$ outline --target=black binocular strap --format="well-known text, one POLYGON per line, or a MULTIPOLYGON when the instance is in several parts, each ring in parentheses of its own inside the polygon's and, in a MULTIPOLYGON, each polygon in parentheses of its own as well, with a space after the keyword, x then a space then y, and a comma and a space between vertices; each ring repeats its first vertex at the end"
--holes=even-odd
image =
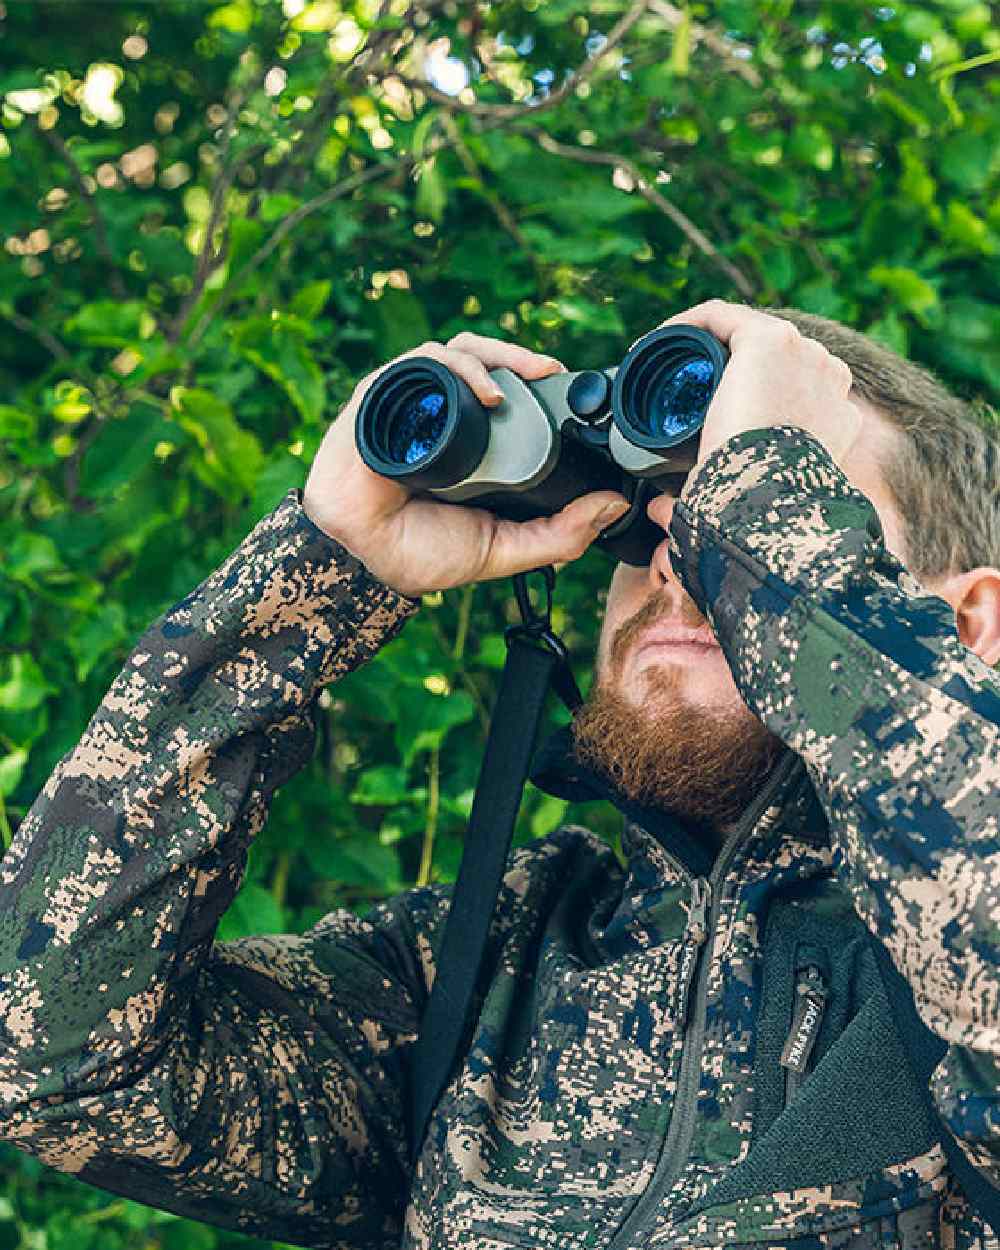
POLYGON ((446 1085, 466 1036, 472 1002, 545 699, 557 664, 572 678, 563 655, 521 630, 514 630, 508 638, 508 652, 474 799, 462 859, 436 965, 436 974, 412 1057, 409 1095, 410 1162, 415 1163, 422 1147, 430 1115, 446 1085))

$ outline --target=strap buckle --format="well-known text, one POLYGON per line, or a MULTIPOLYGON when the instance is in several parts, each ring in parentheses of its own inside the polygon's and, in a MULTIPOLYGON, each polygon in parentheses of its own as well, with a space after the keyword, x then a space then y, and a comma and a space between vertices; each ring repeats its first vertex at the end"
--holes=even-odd
POLYGON ((507 627, 504 635, 508 652, 515 641, 522 640, 548 651, 555 656, 557 661, 552 680, 554 688, 570 712, 574 712, 582 703, 582 697, 570 667, 567 648, 560 637, 553 631, 551 617, 556 574, 551 564, 515 575, 513 579, 516 600, 522 618, 521 623, 507 627), (528 578, 536 574, 541 575, 543 582, 542 610, 536 610, 532 604, 528 578))

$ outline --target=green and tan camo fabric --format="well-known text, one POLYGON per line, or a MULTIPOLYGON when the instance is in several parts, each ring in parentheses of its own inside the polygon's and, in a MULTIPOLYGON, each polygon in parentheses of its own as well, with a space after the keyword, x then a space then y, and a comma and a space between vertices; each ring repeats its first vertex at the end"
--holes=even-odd
POLYGON ((390 639, 417 605, 385 588, 306 518, 293 491, 216 573, 146 631, 75 749, 59 763, 0 863, 0 1137, 83 1181, 196 1219, 299 1245, 360 1250, 402 1245, 411 1250, 666 1250, 679 1247, 995 1250, 998 1244, 951 1176, 934 1105, 982 1175, 1000 1186, 1000 868, 998 858, 1000 692, 995 675, 959 643, 952 614, 885 552, 875 512, 809 435, 787 426, 733 438, 688 481, 670 531, 676 572, 713 624, 745 700, 789 748, 707 874, 666 834, 627 825, 624 866, 593 834, 572 826, 513 854, 495 917, 474 1029, 411 1172, 404 1115, 410 1056, 442 932, 447 889, 412 890, 366 916, 333 912, 306 934, 214 943, 215 924, 235 893, 276 787, 287 784, 313 751, 316 695, 390 639), (884 944, 943 1057, 928 1081, 918 1078, 875 956, 884 944))

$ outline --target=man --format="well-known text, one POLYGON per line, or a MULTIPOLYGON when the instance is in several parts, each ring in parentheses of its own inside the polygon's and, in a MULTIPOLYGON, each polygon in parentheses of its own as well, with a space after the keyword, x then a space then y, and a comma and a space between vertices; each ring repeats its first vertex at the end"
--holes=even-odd
MULTIPOLYGON (((937 512, 952 518, 966 483, 970 517, 992 517, 989 534, 944 532, 936 559, 935 517, 904 517, 901 502, 928 474, 896 471, 928 441, 871 404, 900 369, 923 421, 958 404, 922 372, 844 331, 852 367, 815 340, 840 328, 713 301, 677 315, 718 335, 732 355, 702 432, 699 461, 679 500, 657 498, 649 512, 666 532, 647 569, 619 568, 609 594, 594 697, 577 722, 576 749, 548 769, 554 781, 608 796, 627 814, 625 868, 587 831, 568 828, 515 854, 497 907, 474 1032, 410 1171, 403 1112, 410 1054, 447 912, 447 890, 415 890, 361 918, 334 912, 307 934, 212 944, 272 795, 310 755, 318 688, 370 656, 417 607, 417 594, 578 556, 623 505, 609 492, 577 499, 554 518, 517 525, 406 493, 368 471, 353 450, 353 419, 367 377, 320 447, 301 498, 293 491, 218 571, 146 632, 76 748, 54 771, 0 869, 0 1134, 48 1163, 104 1188, 209 1222, 310 1246, 641 1247, 987 1246, 993 1237, 955 1179, 963 1159, 998 1186, 1000 718, 1000 556, 997 551, 997 439, 956 414, 937 512)), ((514 346, 466 334, 416 349, 446 362, 488 404, 488 369, 503 364, 533 378, 560 366, 514 346)))

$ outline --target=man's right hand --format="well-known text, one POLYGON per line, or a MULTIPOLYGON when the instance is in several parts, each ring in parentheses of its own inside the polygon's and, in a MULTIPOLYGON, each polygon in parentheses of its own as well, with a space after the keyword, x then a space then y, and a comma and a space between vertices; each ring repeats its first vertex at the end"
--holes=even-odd
MULTIPOLYGON (((355 441, 355 420, 360 403, 368 387, 394 360, 360 380, 346 406, 328 429, 307 477, 302 507, 314 523, 359 558, 374 575, 397 591, 410 596, 504 576, 578 558, 603 529, 624 514, 628 503, 615 491, 600 491, 578 497, 553 516, 520 523, 501 519, 482 509, 442 502, 426 495, 413 495, 398 483, 372 472, 359 456, 355 441)), ((464 380, 483 404, 494 408, 502 399, 487 370, 504 366, 528 380, 544 377, 563 368, 558 361, 506 342, 462 331, 445 345, 430 341, 399 357, 431 356, 464 380)))

